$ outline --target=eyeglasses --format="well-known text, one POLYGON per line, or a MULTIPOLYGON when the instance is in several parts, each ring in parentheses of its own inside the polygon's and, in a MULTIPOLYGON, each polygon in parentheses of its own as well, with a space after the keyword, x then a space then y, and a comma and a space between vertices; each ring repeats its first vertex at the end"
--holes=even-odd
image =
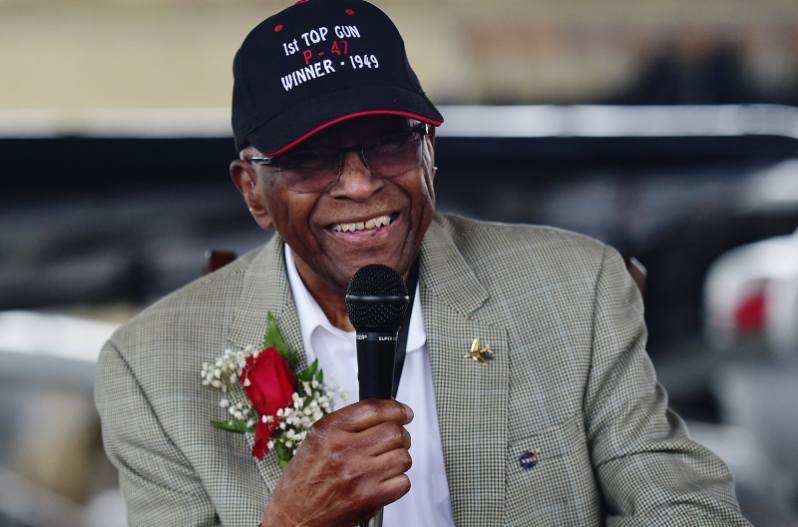
POLYGON ((358 152, 363 163, 373 175, 386 179, 392 179, 420 166, 421 162, 423 137, 430 132, 427 124, 419 124, 408 130, 403 132, 389 134, 361 144, 338 148, 321 147, 296 149, 276 157, 253 157, 249 159, 253 164, 270 166, 275 169, 275 173, 290 190, 299 193, 319 193, 330 189, 337 183, 343 170, 344 155, 350 151, 358 152))

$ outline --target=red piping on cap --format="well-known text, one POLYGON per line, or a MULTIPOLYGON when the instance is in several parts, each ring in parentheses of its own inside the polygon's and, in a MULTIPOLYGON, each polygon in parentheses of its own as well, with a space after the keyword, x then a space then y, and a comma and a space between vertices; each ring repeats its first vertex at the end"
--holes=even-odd
POLYGON ((331 126, 343 121, 354 118, 372 115, 396 115, 415 119, 437 127, 441 125, 443 121, 438 121, 410 112, 391 110, 370 110, 347 114, 324 123, 320 125, 280 148, 271 152, 265 152, 266 156, 271 157, 276 157, 301 143, 314 135, 331 126))

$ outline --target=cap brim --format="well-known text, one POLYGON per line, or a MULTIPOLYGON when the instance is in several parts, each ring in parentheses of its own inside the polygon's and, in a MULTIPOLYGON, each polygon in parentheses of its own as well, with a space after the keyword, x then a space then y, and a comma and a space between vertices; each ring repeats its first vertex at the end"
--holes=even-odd
POLYGON ((443 118, 433 104, 425 97, 417 93, 393 86, 372 85, 368 86, 361 85, 337 91, 304 102, 263 123, 247 135, 247 141, 269 157, 275 157, 293 148, 314 135, 329 127, 346 120, 372 115, 399 115, 437 126, 443 122, 443 118))

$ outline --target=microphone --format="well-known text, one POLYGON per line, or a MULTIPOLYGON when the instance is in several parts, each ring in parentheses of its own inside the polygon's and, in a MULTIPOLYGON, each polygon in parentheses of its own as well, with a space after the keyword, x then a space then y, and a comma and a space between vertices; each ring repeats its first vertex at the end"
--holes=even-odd
MULTIPOLYGON (((357 271, 348 285, 345 297, 345 302, 348 316, 356 331, 356 341, 358 366, 359 400, 374 398, 381 399, 392 399, 397 336, 409 303, 409 296, 405 282, 399 274, 388 266, 373 264, 364 267, 357 271)), ((382 527, 383 508, 380 508, 376 515, 367 521, 360 523, 361 527, 382 527)))

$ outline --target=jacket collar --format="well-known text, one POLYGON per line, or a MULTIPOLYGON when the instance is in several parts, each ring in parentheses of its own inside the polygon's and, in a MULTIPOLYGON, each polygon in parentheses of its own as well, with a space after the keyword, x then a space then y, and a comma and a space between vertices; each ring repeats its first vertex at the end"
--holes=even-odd
POLYGON ((448 222, 445 217, 436 214, 425 236, 420 250, 421 268, 421 279, 425 286, 436 293, 440 299, 462 315, 467 317, 481 306, 488 298, 488 293, 455 244, 449 231, 448 222))
POLYGON ((305 360, 297 314, 286 275, 285 262, 283 256, 284 239, 276 233, 267 244, 255 254, 243 277, 241 294, 232 319, 228 340, 239 347, 261 343, 265 328, 267 312, 271 312, 275 317, 289 346, 300 352, 303 364, 305 360))

